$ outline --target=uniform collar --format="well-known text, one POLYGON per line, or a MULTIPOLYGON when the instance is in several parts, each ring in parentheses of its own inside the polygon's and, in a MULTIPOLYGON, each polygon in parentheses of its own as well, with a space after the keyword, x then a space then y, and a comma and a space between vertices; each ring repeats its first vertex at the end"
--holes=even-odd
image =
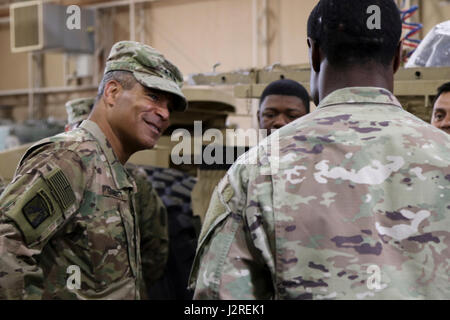
POLYGON ((323 108, 328 106, 346 104, 385 104, 402 108, 400 103, 394 95, 388 90, 383 88, 371 87, 347 87, 349 88, 338 89, 331 93, 322 100, 317 108, 323 108))
POLYGON ((98 142, 103 152, 102 159, 108 163, 111 169, 112 175, 118 189, 130 188, 134 189, 133 183, 131 182, 128 174, 126 170, 117 157, 114 152, 111 145, 102 131, 96 123, 92 121, 88 120, 84 120, 79 127, 84 129, 90 133, 98 142), (103 159, 104 155, 105 159, 103 159))

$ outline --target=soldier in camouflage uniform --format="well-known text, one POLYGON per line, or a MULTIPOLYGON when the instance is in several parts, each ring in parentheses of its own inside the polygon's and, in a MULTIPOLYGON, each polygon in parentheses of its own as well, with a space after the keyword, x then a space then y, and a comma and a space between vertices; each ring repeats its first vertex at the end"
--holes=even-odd
POLYGON ((297 119, 309 113, 310 111, 310 99, 307 90, 299 83, 293 80, 287 79, 281 79, 272 82, 265 88, 261 95, 259 103, 259 109, 257 113, 258 123, 260 129, 266 129, 272 131, 276 130, 297 119))
POLYGON ((436 127, 450 134, 450 82, 447 82, 438 88, 438 91, 434 103, 431 124, 436 127))
MULTIPOLYGON (((136 211, 138 218, 141 237, 142 270, 146 286, 149 287, 162 276, 168 258, 169 242, 167 212, 165 207, 152 184, 147 178, 145 170, 131 163, 127 163, 125 167, 130 175, 134 180, 136 184, 138 192, 134 195, 136 204, 136 211)), ((79 127, 83 120, 88 119, 95 102, 95 98, 82 98, 68 101, 65 106, 68 116, 68 122, 66 126, 66 132, 79 127)))
POLYGON ((68 101, 65 105, 66 111, 68 116, 67 123, 65 127, 66 132, 74 129, 80 126, 81 122, 87 119, 92 110, 95 103, 95 97, 90 98, 81 98, 68 101))
POLYGON ((195 299, 450 299, 449 263, 450 259, 450 136, 405 111, 393 94, 393 74, 400 64, 401 48, 399 44, 401 23, 395 3, 391 0, 321 0, 311 14, 308 24, 308 38, 311 67, 311 94, 318 106, 315 111, 281 128, 237 161, 217 187, 210 204, 200 237, 196 258, 191 275, 191 285, 195 287, 195 299), (367 8, 375 4, 381 9, 381 29, 366 27, 367 8))
POLYGON ((140 223, 133 196, 137 191, 136 185, 123 166, 130 156, 138 150, 152 148, 168 125, 171 110, 185 110, 187 103, 181 91, 182 75, 178 69, 153 48, 136 42, 124 41, 115 43, 107 60, 104 76, 99 88, 99 94, 89 119, 83 122, 77 129, 40 141, 27 151, 20 162, 13 180, 0 198, 0 299, 139 299, 143 278, 142 272, 140 223))

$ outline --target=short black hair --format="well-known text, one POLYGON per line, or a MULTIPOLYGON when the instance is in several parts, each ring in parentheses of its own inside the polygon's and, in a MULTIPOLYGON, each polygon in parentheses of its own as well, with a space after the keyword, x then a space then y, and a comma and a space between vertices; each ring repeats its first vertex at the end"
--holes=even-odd
POLYGON ((437 95, 435 97, 433 105, 434 105, 440 96, 441 94, 445 93, 450 92, 450 82, 446 82, 448 83, 445 83, 437 89, 437 95))
POLYGON ((264 90, 260 98, 259 107, 260 107, 264 100, 268 95, 278 95, 291 96, 295 96, 301 99, 305 107, 307 113, 311 112, 310 111, 310 98, 308 93, 306 89, 299 83, 293 80, 287 79, 282 79, 270 83, 264 90))
POLYGON ((309 16, 307 28, 308 37, 315 41, 322 50, 332 66, 337 67, 346 67, 353 64, 362 64, 373 61, 388 67, 394 57, 399 43, 402 31, 402 23, 399 9, 393 0, 320 0, 309 16), (380 10, 380 29, 375 28, 371 29, 368 26, 368 21, 372 14, 368 9, 375 4, 380 10))

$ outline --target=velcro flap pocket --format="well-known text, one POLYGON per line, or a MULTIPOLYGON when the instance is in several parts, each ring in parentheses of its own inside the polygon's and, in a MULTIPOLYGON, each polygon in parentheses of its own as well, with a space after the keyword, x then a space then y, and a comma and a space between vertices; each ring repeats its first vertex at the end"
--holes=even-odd
POLYGON ((123 225, 124 231, 124 236, 126 240, 127 244, 127 248, 129 261, 131 270, 134 276, 137 275, 136 254, 135 236, 134 220, 129 208, 129 203, 126 196, 123 191, 114 189, 109 186, 105 185, 102 188, 102 195, 105 197, 117 200, 118 212, 123 225))

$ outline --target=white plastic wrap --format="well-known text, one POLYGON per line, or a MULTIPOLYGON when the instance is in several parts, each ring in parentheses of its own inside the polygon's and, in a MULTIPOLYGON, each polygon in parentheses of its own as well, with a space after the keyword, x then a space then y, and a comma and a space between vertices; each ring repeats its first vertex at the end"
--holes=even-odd
POLYGON ((450 66, 450 19, 437 25, 429 32, 405 65, 405 68, 422 67, 437 67, 450 66))

